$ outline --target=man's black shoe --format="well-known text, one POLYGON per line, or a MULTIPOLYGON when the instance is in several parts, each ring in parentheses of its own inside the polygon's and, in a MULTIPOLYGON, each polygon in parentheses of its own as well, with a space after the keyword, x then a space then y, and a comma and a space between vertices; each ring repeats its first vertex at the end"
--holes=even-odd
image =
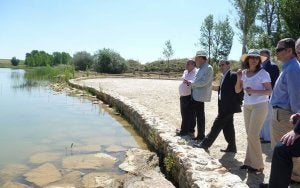
POLYGON ((220 149, 221 152, 228 152, 237 153, 237 150, 235 149, 220 149))
POLYGON ((259 188, 268 188, 269 186, 269 184, 264 183, 260 183, 259 188))
POLYGON ((196 142, 193 146, 197 148, 201 148, 205 150, 208 150, 208 146, 205 145, 201 142, 197 143, 196 142))
POLYGON ((200 137, 196 136, 198 137, 194 137, 193 140, 199 141, 199 142, 203 140, 205 138, 200 137))

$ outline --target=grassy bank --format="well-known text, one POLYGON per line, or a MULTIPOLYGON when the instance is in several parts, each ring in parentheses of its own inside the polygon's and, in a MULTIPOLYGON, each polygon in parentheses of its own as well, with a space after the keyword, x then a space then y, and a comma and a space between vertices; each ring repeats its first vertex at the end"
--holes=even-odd
POLYGON ((14 66, 11 64, 11 60, 9 59, 0 59, 0 68, 6 68, 21 69, 25 69, 26 67, 25 63, 24 65, 24 60, 20 60, 20 62, 18 66, 14 66))

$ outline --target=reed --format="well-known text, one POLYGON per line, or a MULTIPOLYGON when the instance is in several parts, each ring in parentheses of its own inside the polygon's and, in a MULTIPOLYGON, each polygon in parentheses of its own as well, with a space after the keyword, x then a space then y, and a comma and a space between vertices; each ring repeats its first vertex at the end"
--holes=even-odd
POLYGON ((24 74, 25 79, 32 80, 45 80, 53 82, 65 82, 70 79, 74 78, 75 70, 73 66, 69 65, 61 65, 53 67, 48 66, 42 67, 38 67, 27 69, 25 75, 24 74))

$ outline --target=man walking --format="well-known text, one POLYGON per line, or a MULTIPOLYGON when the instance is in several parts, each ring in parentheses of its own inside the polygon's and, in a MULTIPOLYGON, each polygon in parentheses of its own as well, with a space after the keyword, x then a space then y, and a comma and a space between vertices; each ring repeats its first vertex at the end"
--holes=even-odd
POLYGON ((235 91, 235 86, 237 78, 236 73, 230 70, 230 62, 225 60, 220 60, 219 63, 220 70, 223 75, 221 79, 220 86, 218 92, 218 114, 214 122, 210 132, 204 139, 202 142, 194 144, 194 146, 199 148, 208 149, 213 143, 219 134, 222 129, 225 139, 228 144, 226 149, 221 149, 222 152, 232 152, 236 153, 237 151, 235 139, 235 132, 234 128, 233 119, 234 113, 241 112, 241 108, 243 97, 243 90, 238 95, 235 91))
MULTIPOLYGON (((195 60, 196 64, 199 68, 194 80, 190 81, 186 80, 186 83, 191 85, 192 87, 192 97, 191 108, 193 111, 193 118, 190 122, 194 122, 196 118, 197 126, 197 135, 195 139, 198 140, 202 140, 205 136, 205 121, 204 102, 209 102, 211 99, 212 90, 213 70, 212 66, 208 64, 206 52, 202 51, 198 51, 196 54, 195 60)), ((190 124, 190 132, 194 132, 194 125, 190 124)))

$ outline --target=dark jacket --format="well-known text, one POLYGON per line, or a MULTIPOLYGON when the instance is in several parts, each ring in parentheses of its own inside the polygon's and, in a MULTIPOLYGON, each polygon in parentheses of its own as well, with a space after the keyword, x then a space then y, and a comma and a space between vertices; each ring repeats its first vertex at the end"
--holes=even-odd
POLYGON ((270 75, 272 88, 273 88, 277 79, 279 75, 279 69, 277 65, 273 63, 269 60, 265 61, 262 65, 262 68, 266 70, 269 74, 270 75))
POLYGON ((298 119, 296 123, 294 128, 294 132, 298 133, 299 135, 300 133, 300 119, 298 119))
POLYGON ((241 93, 236 93, 235 90, 235 86, 237 78, 237 77, 236 73, 229 70, 229 71, 226 75, 222 84, 219 88, 218 95, 219 95, 221 89, 221 100, 218 100, 218 108, 219 114, 231 114, 239 112, 241 112, 241 108, 243 97, 243 91, 239 92, 241 93))

